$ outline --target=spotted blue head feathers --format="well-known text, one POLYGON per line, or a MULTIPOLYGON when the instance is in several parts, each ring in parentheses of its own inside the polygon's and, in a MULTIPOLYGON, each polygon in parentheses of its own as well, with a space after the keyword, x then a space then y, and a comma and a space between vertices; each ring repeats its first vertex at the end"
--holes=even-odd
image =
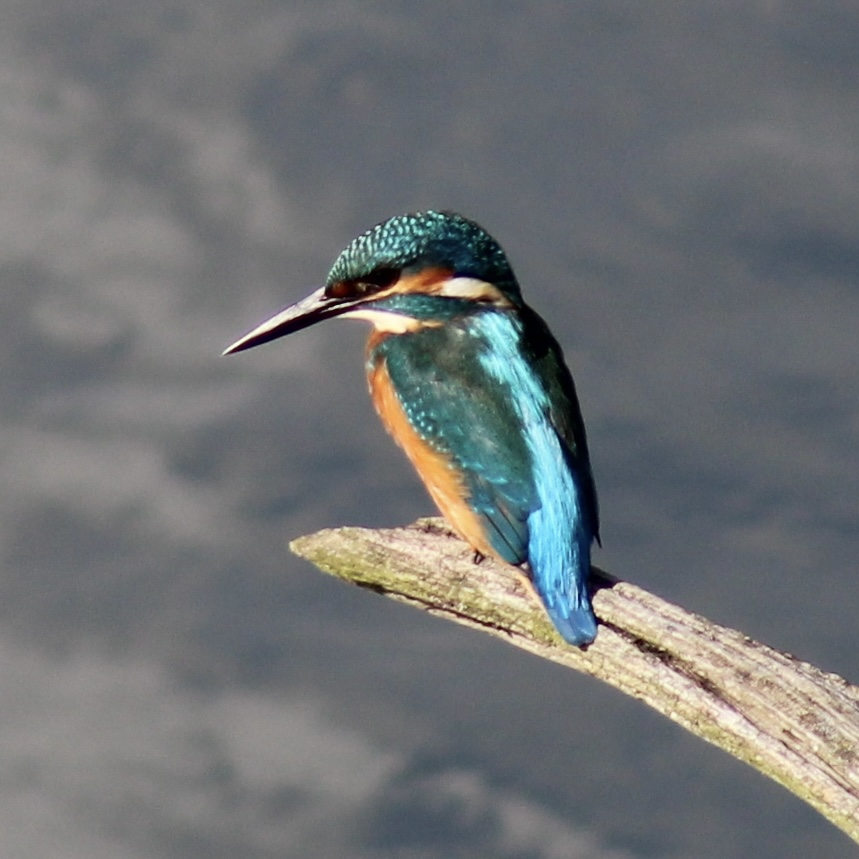
POLYGON ((354 239, 338 256, 325 283, 330 286, 339 282, 358 280, 381 268, 409 272, 431 267, 450 270, 454 276, 470 278, 494 284, 513 304, 521 304, 520 289, 504 251, 498 242, 478 224, 456 213, 430 210, 396 216, 380 223, 354 239))

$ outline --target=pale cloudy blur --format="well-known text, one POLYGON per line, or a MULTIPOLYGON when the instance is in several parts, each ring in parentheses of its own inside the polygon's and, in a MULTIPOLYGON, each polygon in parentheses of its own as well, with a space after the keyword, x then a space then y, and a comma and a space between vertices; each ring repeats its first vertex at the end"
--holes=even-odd
POLYGON ((431 206, 457 209, 483 223, 507 248, 530 302, 551 321, 578 379, 600 493, 605 547, 595 559, 610 571, 856 682, 859 525, 859 11, 852 2, 490 2, 456 5, 397 2, 9 2, 0 4, 0 486, 0 854, 18 859, 160 859, 164 857, 517 857, 610 859, 853 856, 848 841, 779 787, 611 690, 487 639, 330 581, 285 552, 287 538, 329 525, 400 525, 433 509, 406 463, 378 426, 364 391, 361 326, 334 322, 249 354, 221 360, 220 349, 268 314, 320 284, 336 254, 358 232, 399 211, 431 206))

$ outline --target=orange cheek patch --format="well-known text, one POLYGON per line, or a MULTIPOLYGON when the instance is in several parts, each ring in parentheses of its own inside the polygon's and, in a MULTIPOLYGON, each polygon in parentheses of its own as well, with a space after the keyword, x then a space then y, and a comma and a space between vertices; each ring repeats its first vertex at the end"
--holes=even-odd
POLYGON ((395 392, 384 362, 380 361, 369 372, 369 384, 374 405, 386 429, 406 454, 426 487, 433 500, 454 531, 471 546, 482 554, 497 557, 486 537, 484 529, 478 516, 468 505, 465 488, 449 457, 435 450, 423 440, 410 423, 395 392))
POLYGON ((392 288, 392 293, 406 293, 437 294, 441 293, 444 283, 452 277, 454 270, 438 267, 424 268, 419 272, 401 277, 392 288))

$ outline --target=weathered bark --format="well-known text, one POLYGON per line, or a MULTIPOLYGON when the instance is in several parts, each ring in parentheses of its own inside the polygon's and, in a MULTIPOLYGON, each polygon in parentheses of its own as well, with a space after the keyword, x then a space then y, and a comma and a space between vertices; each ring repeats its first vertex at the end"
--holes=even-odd
POLYGON ((846 681, 664 601, 634 585, 594 569, 594 605, 600 624, 597 640, 583 651, 561 641, 518 571, 487 559, 475 565, 472 551, 447 531, 441 520, 421 520, 409 528, 385 530, 345 528, 324 531, 294 540, 291 549, 324 571, 429 612, 499 636, 529 652, 597 677, 646 703, 695 734, 755 767, 799 796, 854 839, 859 842, 859 689, 846 681))

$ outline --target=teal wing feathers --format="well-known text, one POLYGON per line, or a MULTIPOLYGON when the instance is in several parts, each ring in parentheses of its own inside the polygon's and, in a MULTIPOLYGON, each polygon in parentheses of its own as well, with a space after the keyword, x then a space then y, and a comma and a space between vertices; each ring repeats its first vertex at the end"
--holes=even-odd
POLYGON ((562 351, 541 317, 525 306, 523 313, 526 327, 529 332, 527 340, 532 345, 534 365, 537 373, 547 386, 548 417, 561 442, 569 469, 576 474, 582 497, 582 505, 592 537, 599 543, 599 513, 597 495, 590 464, 585 428, 572 375, 564 359, 562 351))
POLYGON ((527 559, 528 535, 528 517, 536 502, 527 447, 507 387, 481 372, 475 351, 481 345, 472 337, 459 335, 454 325, 436 329, 429 328, 416 335, 390 338, 378 345, 376 358, 385 360, 389 377, 399 395, 402 406, 412 426, 434 449, 447 455, 458 472, 469 497, 469 505, 480 518, 488 542, 502 559, 512 564, 520 564, 527 559))
POLYGON ((378 344, 370 360, 383 360, 409 422, 426 444, 447 457, 459 474, 470 507, 479 518, 487 541, 499 557, 514 565, 527 561, 532 580, 558 630, 570 642, 579 646, 592 641, 597 632, 588 592, 591 542, 598 537, 598 509, 584 431, 572 378, 564 362, 561 350, 538 315, 526 309, 511 313, 488 311, 405 335, 387 338, 378 344))

